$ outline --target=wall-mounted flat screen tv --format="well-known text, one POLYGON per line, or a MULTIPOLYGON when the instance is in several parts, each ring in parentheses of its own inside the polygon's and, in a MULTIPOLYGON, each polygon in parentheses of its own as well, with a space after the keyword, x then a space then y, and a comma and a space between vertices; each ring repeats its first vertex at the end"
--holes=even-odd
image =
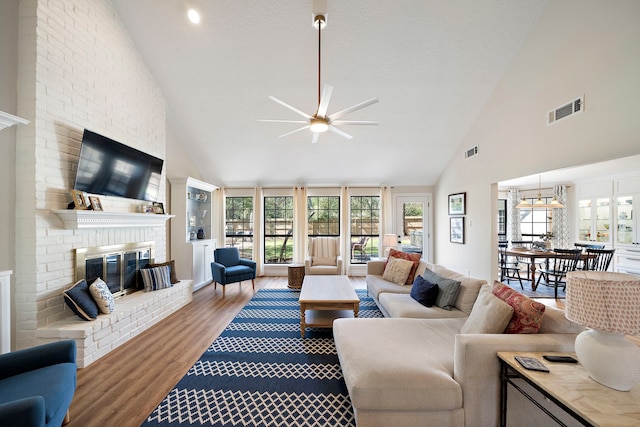
POLYGON ((163 160, 155 157, 93 132, 85 129, 82 141, 77 173, 74 188, 88 193, 150 201, 157 201, 161 180, 163 160))

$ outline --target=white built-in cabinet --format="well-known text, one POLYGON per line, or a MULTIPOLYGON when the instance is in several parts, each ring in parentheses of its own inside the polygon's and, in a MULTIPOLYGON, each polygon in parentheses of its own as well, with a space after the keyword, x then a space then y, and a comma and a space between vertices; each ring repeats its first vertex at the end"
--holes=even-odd
POLYGON ((640 274, 640 220, 638 217, 638 208, 640 205, 640 176, 622 178, 615 181, 615 210, 616 232, 615 245, 617 249, 614 259, 616 271, 634 274, 640 274))
POLYGON ((576 193, 577 199, 576 213, 577 225, 576 242, 584 244, 596 244, 611 247, 613 239, 612 202, 612 180, 605 181, 582 183, 578 185, 576 193))
POLYGON ((0 271, 0 354, 8 353, 11 349, 11 314, 10 309, 11 305, 10 300, 11 277, 12 271, 0 271))
POLYGON ((211 282, 212 278, 210 265, 213 260, 213 252, 216 247, 216 240, 211 238, 212 229, 213 193, 218 187, 211 184, 190 177, 169 179, 171 186, 171 213, 176 216, 171 220, 171 258, 175 260, 176 273, 179 279, 186 279, 193 280, 194 291, 211 282))

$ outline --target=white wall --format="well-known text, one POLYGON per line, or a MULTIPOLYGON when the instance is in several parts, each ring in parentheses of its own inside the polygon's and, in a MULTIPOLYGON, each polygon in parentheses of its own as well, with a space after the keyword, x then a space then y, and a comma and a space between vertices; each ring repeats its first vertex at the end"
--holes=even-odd
MULTIPOLYGON (((0 201, 0 262, 0 270, 14 270, 15 212, 15 157, 16 125, 0 131, 0 201)), ((17 78, 18 36, 18 0, 3 0, 0 16, 0 111, 16 115, 17 92, 16 88, 17 78)))
POLYGON ((640 2, 633 0, 610 2, 595 0, 553 0, 517 57, 436 185, 435 203, 436 209, 436 261, 461 272, 491 280, 496 257, 492 248, 496 247, 496 207, 497 191, 492 184, 504 180, 574 165, 590 163, 640 153, 640 121, 638 117, 637 100, 640 96, 640 50, 637 45, 640 38, 640 2), (466 245, 449 244, 446 198, 449 193, 467 192, 466 245), (547 112, 585 94, 585 112, 546 127, 547 112), (464 149, 479 144, 479 155, 467 160, 463 160, 464 149))
MULTIPOLYGON (((21 0, 20 5, 20 33, 18 83, 18 113, 32 122, 18 129, 16 164, 16 284, 15 301, 16 323, 16 348, 22 348, 34 344, 35 328, 70 315, 62 300, 62 290, 74 282, 74 249, 78 248, 152 240, 156 242, 156 260, 166 259, 166 228, 125 228, 78 230, 63 230, 61 221, 50 210, 64 209, 71 200, 68 190, 73 187, 82 133, 87 128, 160 158, 165 158, 165 101, 157 84, 143 61, 109 0, 85 0, 49 1, 21 0)), ((111 197, 101 197, 104 210, 125 212, 136 211, 140 202, 111 197)), ((165 201, 166 184, 163 178, 159 200, 165 201)))

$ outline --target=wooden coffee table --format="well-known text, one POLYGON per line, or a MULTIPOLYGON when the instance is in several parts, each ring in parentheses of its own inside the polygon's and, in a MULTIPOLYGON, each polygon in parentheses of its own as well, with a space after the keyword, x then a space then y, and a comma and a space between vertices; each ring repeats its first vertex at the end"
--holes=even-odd
POLYGON ((332 328, 333 321, 337 318, 358 316, 360 301, 347 276, 325 275, 308 275, 304 278, 299 298, 301 315, 300 325, 301 337, 305 338, 306 327, 332 328))

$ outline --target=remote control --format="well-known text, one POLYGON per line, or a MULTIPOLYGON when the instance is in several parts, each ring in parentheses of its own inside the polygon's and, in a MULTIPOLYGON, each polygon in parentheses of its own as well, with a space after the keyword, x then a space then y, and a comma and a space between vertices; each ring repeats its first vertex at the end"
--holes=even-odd
POLYGON ((538 371, 545 372, 549 372, 549 369, 542 363, 538 360, 534 358, 518 356, 515 356, 515 360, 517 360, 525 369, 538 371))
POLYGON ((574 358, 569 356, 547 355, 543 355, 543 358, 548 361, 552 362, 565 363, 575 363, 579 362, 574 358))

